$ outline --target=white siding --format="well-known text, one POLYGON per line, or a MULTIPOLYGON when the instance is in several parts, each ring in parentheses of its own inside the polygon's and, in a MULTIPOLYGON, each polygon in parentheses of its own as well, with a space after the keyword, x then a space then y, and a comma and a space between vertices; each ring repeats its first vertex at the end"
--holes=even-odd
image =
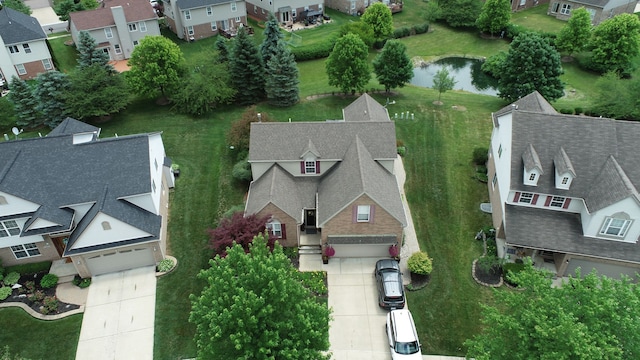
POLYGON ((128 224, 102 213, 99 213, 88 226, 73 245, 72 249, 76 249, 126 240, 149 236, 150 234, 128 224), (109 222, 110 230, 104 230, 102 223, 106 221, 109 222))
POLYGON ((4 192, 0 192, 0 196, 3 196, 6 200, 8 204, 0 205, 0 217, 17 214, 21 214, 36 211, 41 205, 20 198, 9 194, 4 192))
POLYGON ((615 241, 636 242, 640 234, 640 207, 638 203, 631 198, 627 198, 619 202, 604 208, 590 215, 585 210, 582 214, 582 221, 584 236, 598 237, 598 234, 603 225, 604 221, 607 216, 611 216, 617 213, 626 213, 633 221, 630 228, 627 231, 624 239, 604 239, 601 241, 615 241))
MULTIPOLYGON (((25 236, 15 235, 13 236, 9 236, 0 238, 0 248, 6 248, 11 246, 45 241, 41 235, 25 236)), ((13 219, 22 230, 26 222, 29 218, 23 218, 19 219, 13 219)))
POLYGON ((159 215, 159 212, 162 188, 163 170, 164 159, 166 155, 162 140, 160 133, 156 133, 149 135, 149 162, 151 178, 150 180, 152 184, 155 184, 155 192, 152 185, 151 193, 154 209, 149 211, 159 215))
POLYGON ((502 208, 502 213, 505 214, 505 203, 514 197, 509 198, 511 167, 512 117, 512 113, 507 113, 497 119, 499 126, 493 129, 491 140, 491 149, 495 164, 499 187, 500 197, 503 200, 500 205, 502 208), (498 153, 500 146, 503 149, 500 157, 498 153))

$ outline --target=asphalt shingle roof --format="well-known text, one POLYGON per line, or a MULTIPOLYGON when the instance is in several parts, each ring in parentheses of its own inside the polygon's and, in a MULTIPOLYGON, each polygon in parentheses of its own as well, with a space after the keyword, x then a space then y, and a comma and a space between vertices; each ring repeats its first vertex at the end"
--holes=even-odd
POLYGON ((115 26, 115 22, 111 8, 122 5, 127 23, 153 19, 157 19, 157 15, 150 3, 146 0, 104 0, 98 9, 95 9, 69 13, 70 20, 76 27, 78 31, 97 29, 115 26))
POLYGON ((6 45, 25 43, 36 40, 46 39, 47 37, 37 19, 7 7, 3 7, 0 11, 0 35, 6 45))
MULTIPOLYGON (((207 6, 212 6, 221 4, 234 2, 236 0, 177 0, 177 7, 182 10, 188 9, 199 8, 207 6)), ((240 2, 242 1, 237 1, 240 2)))
POLYGON ((343 118, 347 121, 389 121, 387 109, 366 93, 343 109, 343 118))

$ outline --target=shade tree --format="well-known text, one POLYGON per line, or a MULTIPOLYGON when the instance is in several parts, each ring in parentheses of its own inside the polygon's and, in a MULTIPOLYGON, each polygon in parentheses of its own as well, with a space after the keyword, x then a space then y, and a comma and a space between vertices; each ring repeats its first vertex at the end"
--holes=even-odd
POLYGON ((589 13, 585 8, 581 7, 572 11, 571 16, 567 22, 563 27, 557 37, 555 44, 559 51, 567 53, 571 56, 575 53, 582 51, 589 43, 592 30, 591 17, 589 13))
POLYGON ((369 6, 361 17, 361 21, 369 25, 373 29, 374 37, 377 39, 383 39, 389 37, 393 32, 393 20, 391 11, 383 2, 375 2, 369 6))
POLYGON ((478 17, 476 20, 476 25, 480 31, 492 34, 492 36, 506 29, 510 22, 511 16, 511 5, 509 0, 486 0, 478 17))
POLYGON ((35 86, 33 93, 38 102, 37 109, 40 114, 40 121, 45 125, 53 129, 69 115, 65 99, 65 94, 69 89, 71 84, 66 74, 56 71, 49 71, 40 74, 36 77, 35 86))
POLYGON ((594 30, 590 45, 592 49, 590 61, 592 69, 604 73, 604 72, 613 71, 621 73, 630 73, 633 69, 633 61, 640 53, 640 21, 636 15, 628 14, 621 14, 600 23, 594 30))
MULTIPOLYGON (((249 248, 255 236, 265 231, 267 223, 271 216, 258 216, 255 214, 244 216, 243 212, 235 212, 230 219, 226 218, 221 219, 217 227, 213 229, 208 229, 210 248, 214 250, 214 256, 219 255, 226 256, 229 248, 236 244, 246 251, 249 251, 249 248)), ((268 242, 269 246, 272 247, 275 239, 268 242)))
POLYGON ((335 86, 341 89, 345 93, 358 91, 362 91, 371 78, 371 72, 368 62, 368 48, 358 35, 352 33, 348 33, 337 40, 335 45, 331 53, 325 63, 325 66, 330 86, 335 86))
POLYGON ((409 57, 406 52, 406 46, 401 42, 397 40, 390 40, 385 43, 381 53, 373 60, 373 68, 379 83, 385 86, 387 92, 397 87, 402 87, 412 79, 413 75, 413 65, 409 57))

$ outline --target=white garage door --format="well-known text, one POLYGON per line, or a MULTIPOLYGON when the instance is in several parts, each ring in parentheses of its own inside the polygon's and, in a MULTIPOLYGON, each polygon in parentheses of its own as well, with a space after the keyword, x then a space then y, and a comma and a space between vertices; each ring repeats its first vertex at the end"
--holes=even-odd
POLYGON ((635 277, 635 273, 640 271, 640 269, 610 264, 601 263, 583 259, 571 259, 567 268, 566 276, 575 274, 575 270, 579 267, 581 268, 581 275, 584 276, 591 272, 594 267, 597 270, 599 275, 605 275, 611 278, 620 278, 620 274, 627 274, 628 276, 635 277))
POLYGON ((106 252, 86 258, 87 266, 92 275, 92 276, 131 269, 144 266, 155 265, 155 260, 152 251, 149 247, 144 247, 142 246, 138 248, 131 248, 124 250, 106 252))
POLYGON ((335 257, 343 258, 350 257, 364 257, 389 258, 389 244, 335 244, 331 246, 335 249, 335 257))

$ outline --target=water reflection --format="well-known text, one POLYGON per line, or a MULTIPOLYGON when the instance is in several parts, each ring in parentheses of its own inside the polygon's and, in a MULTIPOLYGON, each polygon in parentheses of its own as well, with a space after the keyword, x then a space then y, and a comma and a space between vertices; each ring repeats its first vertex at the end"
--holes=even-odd
POLYGON ((422 87, 433 88, 433 78, 437 72, 444 67, 448 68, 450 75, 454 77, 456 83, 454 87, 455 90, 463 90, 475 93, 495 96, 498 94, 497 85, 497 80, 486 73, 482 72, 481 68, 483 61, 481 60, 458 57, 451 57, 441 59, 424 67, 414 68, 414 75, 411 84, 422 87))

